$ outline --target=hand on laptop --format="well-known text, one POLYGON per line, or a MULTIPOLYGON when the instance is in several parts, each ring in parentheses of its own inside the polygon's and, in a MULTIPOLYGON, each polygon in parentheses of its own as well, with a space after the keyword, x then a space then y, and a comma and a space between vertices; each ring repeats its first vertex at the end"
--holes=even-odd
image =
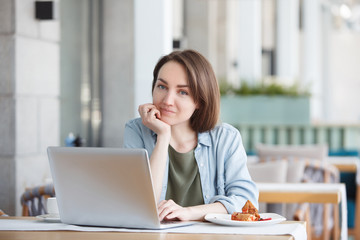
POLYGON ((206 214, 209 213, 222 213, 226 214, 227 213, 226 209, 222 203, 218 202, 188 207, 183 207, 177 204, 173 200, 164 200, 159 203, 158 208, 159 215, 160 221, 167 220, 193 221, 203 221, 206 214))
POLYGON ((178 220, 183 221, 194 220, 192 219, 191 218, 190 209, 185 207, 182 207, 174 202, 174 201, 170 199, 171 200, 164 200, 159 203, 158 208, 159 215, 160 221, 167 220, 178 220))

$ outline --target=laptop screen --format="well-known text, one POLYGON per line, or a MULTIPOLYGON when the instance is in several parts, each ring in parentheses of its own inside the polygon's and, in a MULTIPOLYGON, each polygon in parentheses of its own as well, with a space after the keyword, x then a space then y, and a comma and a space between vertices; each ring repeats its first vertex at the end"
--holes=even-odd
POLYGON ((141 228, 157 228, 159 224, 157 209, 152 183, 147 152, 143 149, 98 148, 49 147, 48 152, 50 167, 53 178, 56 196, 58 202, 60 218, 62 222, 71 224, 103 226, 141 228))

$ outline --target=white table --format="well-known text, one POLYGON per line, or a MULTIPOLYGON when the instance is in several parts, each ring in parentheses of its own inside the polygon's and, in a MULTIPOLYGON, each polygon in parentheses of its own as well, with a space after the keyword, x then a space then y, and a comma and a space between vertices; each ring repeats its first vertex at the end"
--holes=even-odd
POLYGON ((34 239, 43 240, 54 239, 58 240, 79 239, 102 239, 115 240, 128 239, 132 240, 139 239, 148 240, 152 239, 163 240, 177 240, 188 239, 201 240, 205 239, 220 240, 280 240, 301 240, 306 238, 305 222, 299 221, 285 221, 279 224, 269 226, 247 227, 235 227, 225 226, 204 222, 200 222, 190 226, 160 230, 147 230, 133 229, 115 228, 89 227, 70 225, 59 223, 49 223, 40 221, 30 217, 17 218, 11 217, 4 218, 0 217, 0 239, 34 239))
POLYGON ((259 198, 259 202, 274 203, 306 203, 304 202, 313 203, 328 203, 333 204, 337 207, 339 203, 341 207, 341 239, 345 240, 348 239, 347 216, 347 210, 346 191, 345 184, 341 183, 331 184, 333 183, 263 183, 257 183, 258 188, 260 193, 259 198))
MULTIPOLYGON (((360 158, 355 156, 328 156, 326 159, 327 162, 333 165, 341 172, 351 172, 356 173, 357 194, 356 197, 356 206, 360 206, 360 170, 359 172, 360 166, 360 158)), ((350 233, 355 236, 355 239, 360 238, 360 220, 356 220, 360 218, 360 207, 357 207, 355 217, 356 215, 355 228, 353 229, 349 229, 350 233)), ((248 164, 255 164, 259 162, 259 160, 257 156, 248 156, 248 164)))
POLYGON ((360 237, 360 170, 359 172, 360 166, 360 159, 359 157, 351 156, 332 156, 327 159, 329 163, 335 166, 339 169, 340 172, 346 172, 355 173, 356 175, 356 198, 355 203, 356 207, 355 220, 355 225, 353 229, 349 229, 349 234, 354 235, 355 239, 359 239, 360 237))

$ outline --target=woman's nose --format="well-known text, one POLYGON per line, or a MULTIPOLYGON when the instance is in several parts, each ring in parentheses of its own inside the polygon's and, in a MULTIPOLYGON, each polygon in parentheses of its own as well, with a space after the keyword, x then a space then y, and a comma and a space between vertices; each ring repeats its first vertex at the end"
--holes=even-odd
POLYGON ((174 98, 173 93, 169 91, 164 97, 163 102, 169 105, 172 105, 174 100, 174 98))

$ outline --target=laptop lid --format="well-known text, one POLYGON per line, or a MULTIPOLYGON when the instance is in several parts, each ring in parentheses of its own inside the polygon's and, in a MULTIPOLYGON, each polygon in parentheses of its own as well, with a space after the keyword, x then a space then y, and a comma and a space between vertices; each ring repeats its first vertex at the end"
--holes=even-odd
POLYGON ((149 228, 154 229, 161 228, 158 215, 147 152, 145 149, 96 148, 48 147, 48 153, 49 161, 57 199, 61 221, 68 224, 136 228, 149 228))

